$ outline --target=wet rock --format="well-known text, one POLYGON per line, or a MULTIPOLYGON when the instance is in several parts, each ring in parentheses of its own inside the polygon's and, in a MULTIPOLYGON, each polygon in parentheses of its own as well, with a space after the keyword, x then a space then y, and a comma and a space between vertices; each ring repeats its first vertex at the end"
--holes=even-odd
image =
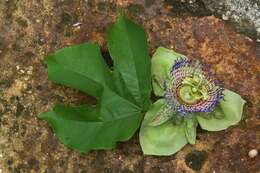
MULTIPOLYGON (((0 57, 0 111, 3 115, 0 120, 0 163, 2 172, 42 172, 51 173, 55 172, 108 173, 134 172, 139 173, 173 173, 194 172, 186 163, 184 157, 190 153, 191 149, 201 152, 206 151, 208 155, 205 163, 198 172, 236 172, 236 170, 248 170, 246 172, 260 172, 259 154, 253 158, 248 157, 248 152, 252 149, 256 149, 260 146, 259 113, 259 103, 260 94, 258 85, 260 77, 259 73, 260 61, 260 47, 255 47, 255 43, 243 35, 238 34, 221 20, 213 16, 201 17, 183 14, 181 9, 179 16, 171 17, 168 6, 161 1, 152 0, 136 1, 95 1, 91 0, 85 1, 62 0, 58 1, 46 0, 41 3, 37 1, 24 2, 16 0, 8 0, 10 2, 0 1, 0 57), (142 153, 138 138, 138 133, 128 142, 119 143, 115 149, 108 151, 101 150, 82 154, 64 146, 53 133, 47 122, 39 120, 37 116, 42 112, 50 110, 57 102, 69 105, 95 104, 95 100, 90 96, 48 80, 47 68, 44 64, 44 57, 48 54, 63 47, 89 41, 96 42, 101 46, 102 54, 108 64, 112 64, 106 45, 105 29, 109 27, 123 7, 128 15, 137 23, 141 24, 147 32, 149 44, 150 56, 158 46, 162 46, 173 49, 190 57, 199 58, 206 63, 212 65, 212 69, 217 78, 224 82, 226 87, 235 91, 243 96, 248 102, 244 117, 245 127, 236 126, 225 131, 210 133, 204 130, 198 133, 199 138, 194 146, 187 145, 175 155, 165 157, 147 156, 142 153), (72 26, 77 23, 81 23, 80 28, 72 26), (18 106, 19 102, 23 107, 18 106)), ((195 4, 193 8, 189 8, 189 12, 196 9, 195 4)))
POLYGON ((260 1, 256 0, 241 0, 237 1, 227 0, 203 0, 204 3, 207 9, 211 11, 212 13, 218 15, 216 16, 222 17, 223 20, 227 20, 231 22, 238 30, 244 33, 253 38, 256 38, 260 43, 260 1))
POLYGON ((108 2, 104 1, 105 2, 99 2, 97 5, 98 10, 102 11, 106 11, 109 12, 109 10, 112 10, 114 13, 116 9, 116 7, 115 3, 108 2))
POLYGON ((60 21, 56 26, 57 31, 63 33, 61 32, 65 32, 66 37, 67 36, 70 36, 71 33, 69 32, 71 32, 69 27, 74 23, 77 21, 77 16, 74 15, 69 13, 70 12, 63 12, 60 17, 60 21))
POLYGON ((29 158, 27 162, 28 162, 29 169, 31 169, 38 170, 39 168, 39 162, 36 158, 32 157, 33 158, 29 158))
POLYGON ((3 50, 5 47, 4 42, 5 42, 4 38, 0 36, 0 50, 3 50))
POLYGON ((210 10, 207 9, 202 1, 203 0, 165 0, 165 2, 173 6, 172 12, 177 13, 186 12, 191 13, 196 16, 205 16, 210 15, 212 14, 210 10))
POLYGON ((136 4, 131 4, 128 6, 128 10, 131 14, 136 15, 141 15, 144 11, 144 7, 142 5, 136 4))
POLYGON ((150 7, 153 3, 154 5, 155 0, 145 0, 145 7, 150 7))
POLYGON ((20 26, 24 27, 28 27, 28 24, 26 20, 20 17, 16 19, 16 21, 20 26))
POLYGON ((21 115, 24 110, 24 106, 18 101, 18 102, 16 106, 16 115, 17 117, 21 115))
POLYGON ((164 0, 169 4, 173 5, 173 10, 188 12, 192 13, 193 15, 200 16, 209 15, 213 14, 224 20, 228 21, 239 31, 260 42, 260 1, 256 0, 242 0, 238 1, 226 0, 180 0, 182 1, 174 0, 164 0))
POLYGON ((194 170, 199 171, 201 169, 207 158, 207 153, 205 151, 201 151, 195 150, 186 155, 185 160, 187 166, 194 170))

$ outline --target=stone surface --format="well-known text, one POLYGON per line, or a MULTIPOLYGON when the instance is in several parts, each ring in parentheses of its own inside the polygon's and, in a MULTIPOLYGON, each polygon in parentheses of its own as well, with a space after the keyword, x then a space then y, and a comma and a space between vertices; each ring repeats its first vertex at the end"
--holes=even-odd
POLYGON ((194 17, 188 14, 179 14, 172 11, 170 6, 160 1, 133 1, 117 0, 111 1, 75 0, 46 0, 42 1, 34 0, 9 0, 0 2, 0 118, 0 170, 4 173, 91 173, 177 173, 185 172, 190 173, 195 172, 185 160, 190 152, 203 151, 207 156, 199 171, 205 173, 223 173, 228 172, 255 173, 260 171, 259 155, 253 158, 248 157, 248 152, 252 149, 259 149, 260 143, 260 84, 260 53, 260 48, 256 46, 256 43, 246 37, 235 32, 233 28, 227 25, 221 20, 212 16, 204 17, 194 17), (71 105, 78 105, 84 103, 95 103, 92 98, 72 89, 59 85, 47 80, 47 71, 43 61, 45 55, 65 46, 86 41, 98 42, 102 49, 104 56, 108 57, 105 38, 105 30, 115 19, 121 8, 127 9, 127 14, 138 23, 143 25, 148 34, 151 55, 159 45, 174 49, 193 58, 198 58, 211 65, 216 77, 224 82, 226 88, 231 89, 240 94, 247 100, 244 119, 240 124, 225 131, 217 132, 208 132, 199 130, 196 145, 188 145, 175 155, 166 157, 143 156, 139 143, 137 135, 128 142, 120 143, 113 151, 94 151, 87 154, 81 154, 64 147, 53 134, 48 124, 44 121, 37 120, 37 115, 44 111, 50 110, 55 103, 60 102, 71 105))
POLYGON ((186 165, 187 165, 192 169, 196 171, 199 171, 203 165, 207 158, 207 153, 205 151, 201 151, 195 150, 191 152, 186 155, 185 159, 186 165))
POLYGON ((182 1, 176 0, 164 0, 173 6, 173 10, 178 11, 184 11, 189 12, 195 15, 209 15, 213 14, 222 19, 227 21, 231 24, 239 31, 260 42, 260 0, 180 0, 182 1))

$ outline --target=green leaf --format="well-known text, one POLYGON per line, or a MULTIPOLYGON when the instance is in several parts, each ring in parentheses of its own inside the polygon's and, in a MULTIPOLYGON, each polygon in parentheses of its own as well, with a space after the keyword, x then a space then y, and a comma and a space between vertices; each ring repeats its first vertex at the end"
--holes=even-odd
POLYGON ((170 75, 171 69, 177 59, 186 56, 177 53, 169 49, 163 48, 164 47, 159 47, 154 54, 151 61, 152 81, 153 90, 156 96, 163 96, 164 82, 166 82, 170 79, 170 75))
POLYGON ((142 118, 141 113, 141 109, 133 103, 129 101, 131 97, 128 92, 118 73, 109 71, 100 54, 99 49, 95 44, 82 44, 81 45, 65 48, 48 57, 46 61, 48 69, 49 78, 57 82, 83 91, 91 95, 98 97, 98 105, 95 107, 76 107, 74 108, 62 106, 56 106, 51 112, 43 113, 40 117, 48 121, 51 125, 60 140, 67 146, 82 152, 86 152, 92 149, 109 149, 114 147, 116 142, 128 140, 135 132, 139 126, 142 118))
POLYGON ((69 47, 60 50, 53 54, 48 56, 46 60, 49 79, 61 84, 78 89, 97 98, 98 104, 95 106, 79 106, 75 107, 59 106, 55 106, 52 111, 41 114, 39 117, 49 122, 60 141, 70 148, 83 152, 87 152, 93 149, 110 149, 115 147, 117 141, 125 141, 132 137, 140 125, 142 118, 142 112, 144 108, 149 106, 151 86, 150 81, 150 60, 147 51, 147 45, 144 31, 139 26, 134 24, 123 16, 120 16, 116 23, 111 29, 109 33, 109 37, 110 51, 112 54, 114 62, 114 70, 112 71, 108 68, 101 55, 99 47, 95 44, 87 43, 69 47), (118 35, 114 33, 118 31, 118 35))
POLYGON ((196 118, 194 114, 193 114, 189 116, 187 116, 184 118, 185 126, 185 134, 187 139, 190 144, 195 144, 196 140, 196 131, 198 123, 196 118))
POLYGON ((224 92, 224 100, 220 101, 219 108, 214 112, 212 114, 210 119, 204 117, 208 115, 203 116, 197 115, 197 119, 201 127, 206 130, 211 131, 218 131, 226 129, 231 126, 236 124, 241 120, 243 111, 243 107, 246 102, 241 97, 241 96, 229 90, 225 89, 224 92), (217 116, 216 118, 216 114, 218 114, 217 116), (222 114, 223 112, 223 115, 219 115, 222 114))
POLYGON ((139 110, 133 105, 118 97, 111 96, 112 93, 106 90, 101 103, 101 104, 97 106, 80 106, 76 107, 56 106, 54 107, 53 111, 41 114, 40 118, 48 121, 51 125, 54 131, 61 142, 68 147, 76 150, 82 152, 87 152, 93 149, 111 149, 115 147, 117 141, 125 141, 132 137, 136 130, 139 128, 142 117, 139 110))
POLYGON ((64 85, 78 89, 88 94, 99 98, 104 86, 112 88, 112 77, 111 72, 105 63, 101 55, 98 45, 89 43, 85 43, 78 45, 64 48, 54 53, 55 54, 48 55, 45 61, 48 67, 48 75, 49 79, 57 82, 64 85))
POLYGON ((187 140, 185 134, 185 128, 184 123, 178 124, 180 125, 175 125, 171 122, 167 122, 158 126, 150 126, 149 124, 156 115, 165 104, 165 100, 163 99, 159 99, 161 100, 156 101, 150 108, 146 114, 141 126, 139 137, 141 146, 144 153, 144 154, 151 155, 171 155, 175 153, 181 149, 186 143, 187 145, 187 140))
POLYGON ((114 63, 114 68, 121 74, 123 79, 126 86, 133 96, 138 104, 146 110, 147 110, 150 105, 151 81, 150 58, 148 54, 147 40, 145 31, 138 25, 126 18, 124 14, 121 14, 115 23, 108 31, 108 45, 109 51, 114 63))

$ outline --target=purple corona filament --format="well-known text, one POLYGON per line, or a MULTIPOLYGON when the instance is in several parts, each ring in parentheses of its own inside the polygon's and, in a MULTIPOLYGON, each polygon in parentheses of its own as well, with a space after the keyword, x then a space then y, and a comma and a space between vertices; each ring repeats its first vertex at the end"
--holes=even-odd
POLYGON ((198 61, 192 61, 185 58, 179 58, 175 63, 172 68, 171 73, 171 78, 170 82, 166 83, 165 84, 164 96, 166 100, 168 105, 172 108, 172 110, 179 113, 184 116, 188 113, 203 112, 212 112, 218 104, 221 99, 223 99, 223 92, 224 88, 215 81, 212 77, 208 66, 204 66, 198 61), (196 102, 191 104, 186 102, 181 99, 178 93, 180 88, 184 85, 183 81, 188 78, 192 80, 194 76, 200 79, 198 85, 203 87, 206 92, 206 96, 204 99, 200 99, 196 100, 196 102))

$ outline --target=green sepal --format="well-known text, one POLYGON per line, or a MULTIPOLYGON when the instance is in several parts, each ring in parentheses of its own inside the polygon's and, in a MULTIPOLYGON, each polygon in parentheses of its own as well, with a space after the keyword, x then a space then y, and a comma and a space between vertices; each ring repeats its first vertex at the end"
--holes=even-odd
POLYGON ((150 108, 146 114, 142 123, 140 131, 139 138, 143 153, 147 155, 158 155, 165 156, 174 154, 187 144, 187 140, 185 134, 185 125, 183 122, 179 124, 174 124, 170 121, 164 123, 158 126, 151 126, 149 125, 152 120, 157 114, 160 109, 164 107, 165 103, 165 99, 160 99, 154 103, 150 108))
POLYGON ((227 128, 236 124, 241 120, 243 112, 243 107, 246 102, 246 101, 241 98, 241 96, 225 88, 224 93, 224 99, 220 101, 220 102, 216 110, 211 113, 209 113, 210 118, 205 118, 209 114, 206 114, 202 116, 198 114, 197 119, 202 129, 210 131, 218 131, 227 129, 227 128))
POLYGON ((162 124, 172 119, 174 115, 174 113, 171 108, 167 105, 166 104, 162 106, 160 110, 159 110, 155 116, 151 121, 149 124, 151 126, 157 126, 162 124))
POLYGON ((163 94, 164 84, 168 82, 171 76, 170 75, 171 69, 177 59, 185 57, 185 56, 175 52, 169 49, 167 49, 163 47, 159 47, 154 54, 151 61, 152 81, 153 90, 156 96, 163 96, 163 94))
POLYGON ((196 132, 198 123, 196 118, 194 114, 190 114, 192 115, 187 115, 184 117, 185 127, 185 134, 187 139, 190 144, 195 144, 196 140, 196 132))
POLYGON ((225 118, 225 115, 223 111, 220 106, 217 106, 212 113, 211 112, 209 117, 211 117, 212 119, 212 117, 216 119, 221 119, 225 118))

